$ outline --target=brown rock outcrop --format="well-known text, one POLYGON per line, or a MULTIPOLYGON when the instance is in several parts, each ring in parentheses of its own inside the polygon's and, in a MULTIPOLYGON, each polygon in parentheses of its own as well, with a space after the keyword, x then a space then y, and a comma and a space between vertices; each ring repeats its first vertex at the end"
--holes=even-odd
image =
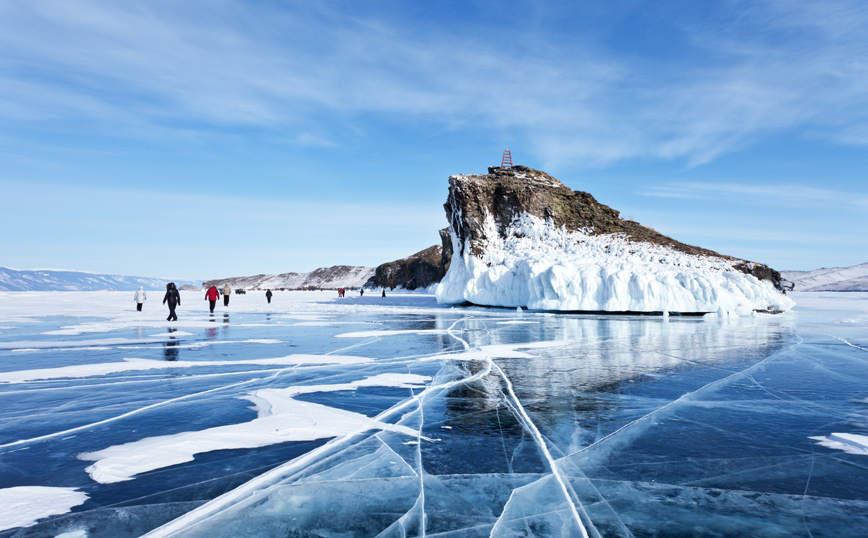
POLYGON ((383 264, 376 268, 375 274, 364 286, 371 288, 381 288, 386 287, 394 289, 399 287, 409 290, 427 287, 440 281, 448 269, 452 253, 452 245, 448 229, 442 229, 440 233, 442 244, 433 246, 412 255, 406 258, 383 264))
POLYGON ((734 261, 734 267, 743 273, 750 274, 761 280, 768 280, 781 290, 781 273, 762 264, 750 262, 677 241, 637 222, 621 218, 619 212, 598 202, 590 193, 572 190, 545 172, 522 166, 509 168, 489 167, 489 174, 451 176, 448 200, 444 206, 451 228, 458 238, 460 245, 469 247, 473 255, 479 255, 484 251, 487 239, 484 225, 487 215, 492 216, 500 229, 506 229, 514 219, 524 213, 552 222, 557 228, 562 226, 569 230, 582 230, 591 235, 623 234, 632 241, 653 243, 692 255, 711 256, 734 261))

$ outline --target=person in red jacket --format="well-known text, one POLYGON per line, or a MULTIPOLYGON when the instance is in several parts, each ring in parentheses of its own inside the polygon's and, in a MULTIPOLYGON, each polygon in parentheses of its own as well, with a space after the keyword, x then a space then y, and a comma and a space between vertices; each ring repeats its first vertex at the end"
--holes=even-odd
POLYGON ((205 297, 209 302, 210 308, 210 312, 213 314, 217 299, 218 299, 219 293, 215 286, 211 286, 207 291, 205 297))

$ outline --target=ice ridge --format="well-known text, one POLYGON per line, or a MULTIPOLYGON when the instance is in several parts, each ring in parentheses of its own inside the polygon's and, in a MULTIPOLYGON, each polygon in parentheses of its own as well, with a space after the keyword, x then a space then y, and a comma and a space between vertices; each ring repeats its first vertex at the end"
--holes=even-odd
POLYGON ((480 254, 465 246, 453 231, 452 237, 454 253, 449 270, 435 293, 440 304, 470 303, 487 306, 522 307, 539 310, 576 311, 717 313, 725 315, 749 315, 754 311, 786 311, 795 304, 770 283, 735 269, 736 260, 680 252, 662 245, 631 241, 623 234, 592 235, 589 230, 571 231, 528 213, 519 214, 505 229, 500 229, 492 214, 485 212, 483 227, 486 243, 480 254))

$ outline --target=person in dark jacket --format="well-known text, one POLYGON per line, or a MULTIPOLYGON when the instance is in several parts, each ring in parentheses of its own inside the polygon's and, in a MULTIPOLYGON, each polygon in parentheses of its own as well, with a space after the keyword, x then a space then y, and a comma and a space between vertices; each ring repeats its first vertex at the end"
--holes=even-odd
POLYGON ((215 286, 211 286, 207 291, 205 297, 209 301, 210 313, 213 314, 216 303, 219 296, 219 292, 215 286))
POLYGON ((271 302, 272 296, 273 295, 271 290, 269 289, 268 289, 265 294, 267 301, 270 305, 271 302))
POLYGON ((163 304, 168 304, 169 314, 167 321, 177 321, 178 319, 174 309, 181 304, 179 291, 177 289, 174 283, 169 283, 167 286, 167 291, 163 300, 163 304))

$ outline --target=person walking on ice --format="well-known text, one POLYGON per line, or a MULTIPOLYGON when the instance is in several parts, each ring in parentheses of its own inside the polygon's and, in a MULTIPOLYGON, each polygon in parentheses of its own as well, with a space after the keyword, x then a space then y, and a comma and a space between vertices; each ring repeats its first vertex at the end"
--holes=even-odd
POLYGON ((174 309, 181 304, 179 291, 177 289, 174 283, 170 283, 166 285, 167 291, 163 300, 163 304, 168 304, 169 314, 167 321, 177 321, 178 319, 174 309))
POLYGON ((211 286, 207 291, 205 297, 209 301, 210 313, 213 314, 216 303, 219 296, 219 292, 215 286, 211 286))
POLYGON ((147 298, 146 293, 143 288, 144 287, 139 286, 141 287, 136 291, 134 299, 137 304, 137 311, 141 312, 143 305, 147 298))
POLYGON ((224 302, 224 306, 228 306, 229 304, 230 295, 232 291, 230 287, 227 283, 222 290, 224 302))
POLYGON ((270 305, 271 302, 272 296, 273 295, 271 290, 269 289, 268 288, 265 295, 267 300, 267 301, 270 305))

